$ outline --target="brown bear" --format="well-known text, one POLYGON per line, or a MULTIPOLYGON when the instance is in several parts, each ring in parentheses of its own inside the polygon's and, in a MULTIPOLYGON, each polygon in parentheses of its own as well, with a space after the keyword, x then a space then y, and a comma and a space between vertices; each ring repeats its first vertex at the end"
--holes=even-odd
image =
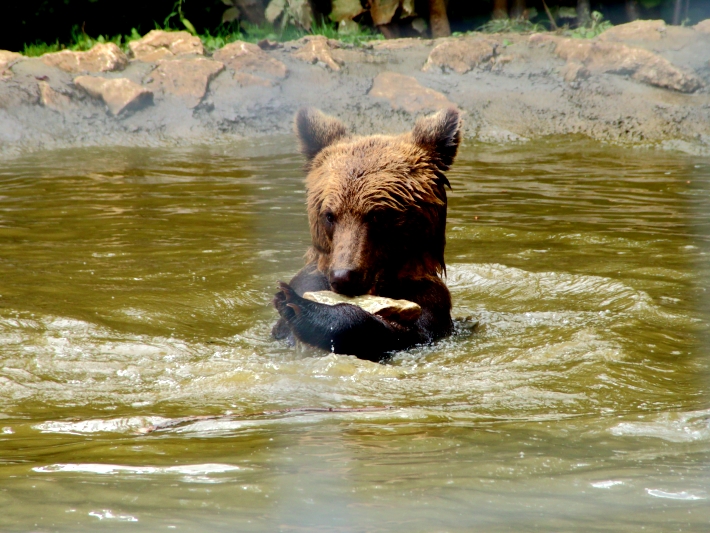
POLYGON ((307 204, 312 244, 306 255, 307 264, 288 284, 281 282, 273 302, 281 317, 272 332, 278 340, 289 337, 335 353, 348 354, 375 361, 383 359, 387 353, 434 341, 450 333, 452 329, 450 293, 441 278, 445 270, 444 256, 447 201, 445 187, 450 186, 444 173, 453 163, 461 138, 461 119, 458 110, 451 108, 418 120, 411 132, 396 136, 351 136, 341 121, 306 107, 297 113, 295 125, 302 151, 307 158, 307 204), (331 306, 301 298, 305 291, 331 290, 349 296, 366 294, 413 301, 421 306, 422 313, 415 322, 406 324, 371 314, 356 306, 344 303, 331 306))

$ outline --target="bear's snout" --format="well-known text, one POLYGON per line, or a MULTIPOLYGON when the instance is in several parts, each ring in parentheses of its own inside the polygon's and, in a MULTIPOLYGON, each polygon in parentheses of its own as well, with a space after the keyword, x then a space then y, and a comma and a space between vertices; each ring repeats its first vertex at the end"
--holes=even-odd
POLYGON ((331 286, 335 292, 348 296, 357 296, 363 294, 364 290, 362 280, 363 282, 363 277, 359 271, 347 269, 338 269, 330 272, 329 279, 331 286))

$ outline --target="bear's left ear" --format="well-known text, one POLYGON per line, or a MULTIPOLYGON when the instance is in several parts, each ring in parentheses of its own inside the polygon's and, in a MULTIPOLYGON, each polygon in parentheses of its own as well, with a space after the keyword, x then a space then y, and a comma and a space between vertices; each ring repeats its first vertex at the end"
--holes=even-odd
POLYGON ((440 170, 448 170, 455 158, 462 136, 461 130, 462 124, 460 113, 456 108, 451 107, 429 116, 417 120, 412 132, 413 142, 430 153, 440 170))
POLYGON ((324 114, 318 110, 313 108, 301 108, 297 113, 295 121, 295 127, 300 143, 302 153, 307 156, 310 161, 324 148, 336 142, 340 139, 348 135, 345 125, 337 119, 324 114))

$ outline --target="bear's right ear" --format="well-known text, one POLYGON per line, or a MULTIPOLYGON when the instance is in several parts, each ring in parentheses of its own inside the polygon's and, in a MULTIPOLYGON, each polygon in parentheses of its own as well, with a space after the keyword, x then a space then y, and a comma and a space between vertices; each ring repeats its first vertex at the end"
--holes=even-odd
POLYGON ((425 149, 434 160, 439 168, 444 171, 449 169, 455 158, 462 136, 461 130, 462 122, 459 111, 452 107, 429 116, 417 120, 412 132, 412 138, 415 144, 425 149))
POLYGON ((348 135, 345 125, 337 119, 324 114, 318 110, 313 108, 301 108, 296 115, 295 123, 295 127, 300 143, 301 152, 311 161, 321 150, 348 135))

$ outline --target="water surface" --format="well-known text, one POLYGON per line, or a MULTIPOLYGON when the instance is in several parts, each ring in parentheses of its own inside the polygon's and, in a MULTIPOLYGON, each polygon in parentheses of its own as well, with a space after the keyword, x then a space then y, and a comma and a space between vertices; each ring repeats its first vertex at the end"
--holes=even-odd
POLYGON ((287 280, 300 268, 308 240, 301 161, 289 138, 237 145, 165 150, 110 148, 37 153, 3 161, 0 178, 0 531, 51 531, 335 531, 707 531, 710 520, 710 398, 708 391, 710 160, 561 139, 501 147, 469 143, 452 171, 447 250, 448 277, 456 317, 474 316, 481 324, 473 335, 463 327, 451 339, 397 354, 386 365, 288 347, 268 337, 276 315, 269 303, 278 279, 287 280), (232 417, 194 420, 141 435, 140 429, 189 415, 227 415, 232 417), (360 412, 307 412, 303 408, 387 408, 360 412))

